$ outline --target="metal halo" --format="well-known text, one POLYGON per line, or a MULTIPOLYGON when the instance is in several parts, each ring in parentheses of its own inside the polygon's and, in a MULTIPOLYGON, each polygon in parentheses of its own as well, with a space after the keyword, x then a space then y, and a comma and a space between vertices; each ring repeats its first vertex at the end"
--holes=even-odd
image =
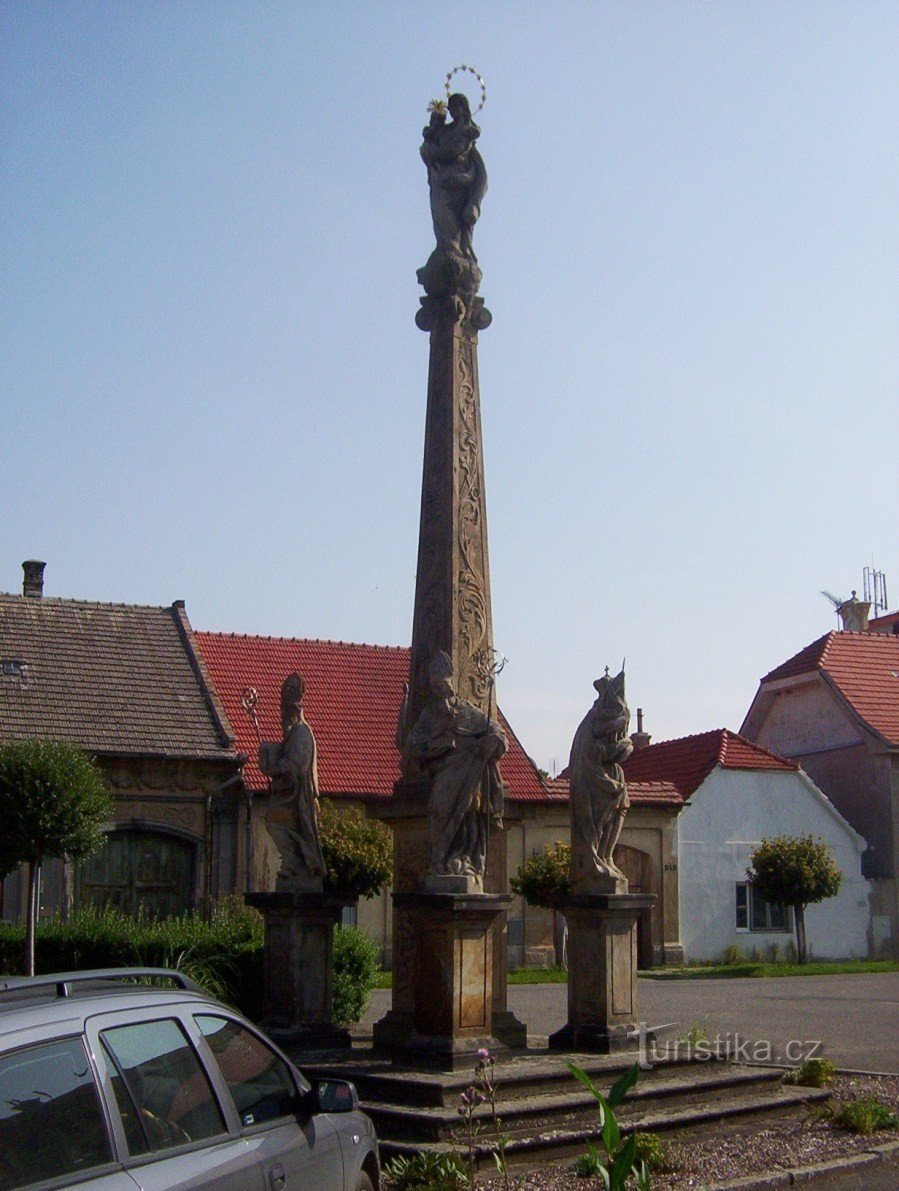
POLYGON ((465 71, 474 75, 480 85, 481 91, 481 102, 472 115, 475 115, 484 107, 486 100, 486 85, 483 78, 474 67, 463 64, 454 68, 446 74, 445 85, 445 92, 448 100, 451 93, 451 81, 453 76, 460 71, 465 71))

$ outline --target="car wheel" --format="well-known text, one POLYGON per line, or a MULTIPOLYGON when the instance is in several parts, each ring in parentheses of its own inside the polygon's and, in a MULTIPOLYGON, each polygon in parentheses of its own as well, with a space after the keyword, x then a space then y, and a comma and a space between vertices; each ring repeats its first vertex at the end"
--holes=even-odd
POLYGON ((365 1171, 360 1171, 356 1185, 356 1191, 375 1191, 369 1175, 365 1171))

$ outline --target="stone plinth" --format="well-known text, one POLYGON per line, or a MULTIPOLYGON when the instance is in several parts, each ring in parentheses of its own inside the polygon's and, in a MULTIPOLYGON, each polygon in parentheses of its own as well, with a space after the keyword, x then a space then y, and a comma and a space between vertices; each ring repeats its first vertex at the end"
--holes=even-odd
POLYGON ((354 904, 354 898, 322 893, 249 893, 244 900, 263 914, 265 930, 263 1005, 263 1027, 276 1039, 308 1049, 320 1049, 351 1045, 349 1032, 334 1025, 332 997, 333 933, 345 907, 354 904))
POLYGON ((549 1038, 549 1047, 560 1050, 606 1053, 637 1048, 637 919, 641 911, 652 906, 656 899, 651 895, 627 894, 573 895, 559 900, 555 907, 564 913, 568 924, 568 1023, 549 1038))
POLYGON ((478 1048, 504 1049, 493 1029, 494 996, 493 979, 494 944, 492 930, 511 902, 509 895, 467 894, 398 893, 394 895, 395 913, 406 915, 410 934, 411 995, 405 1012, 411 1033, 390 1039, 390 1051, 396 1063, 441 1070, 473 1067, 478 1048))

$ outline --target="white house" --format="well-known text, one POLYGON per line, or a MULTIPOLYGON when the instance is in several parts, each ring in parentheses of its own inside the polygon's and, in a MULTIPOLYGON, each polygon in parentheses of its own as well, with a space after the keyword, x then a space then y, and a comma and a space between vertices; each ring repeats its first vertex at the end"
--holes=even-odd
POLYGON ((766 903, 745 881, 751 853, 765 836, 812 836, 825 840, 844 876, 839 895, 806 909, 806 928, 810 955, 819 958, 848 958, 868 955, 871 884, 861 876, 861 856, 867 845, 796 763, 782 758, 726 729, 649 746, 636 752, 627 765, 628 777, 672 780, 686 800, 678 822, 678 860, 682 940, 686 961, 721 959, 733 946, 747 956, 784 955, 794 935, 790 911, 766 903))

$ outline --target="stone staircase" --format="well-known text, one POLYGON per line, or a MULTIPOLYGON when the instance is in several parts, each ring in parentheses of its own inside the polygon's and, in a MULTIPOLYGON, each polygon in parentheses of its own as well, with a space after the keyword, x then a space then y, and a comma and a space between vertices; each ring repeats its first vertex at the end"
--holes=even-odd
MULTIPOLYGON (((673 1054, 642 1070, 637 1082, 615 1113, 623 1132, 638 1130, 687 1139, 714 1131, 742 1129, 762 1118, 804 1111, 808 1105, 827 1098, 827 1091, 781 1085, 781 1070, 732 1063, 724 1053, 702 1061, 673 1054)), ((579 1153, 599 1136, 597 1107, 594 1098, 569 1073, 562 1056, 534 1049, 498 1061, 495 1076, 498 1087, 497 1105, 510 1165, 537 1164, 579 1153)), ((315 1062, 297 1055, 306 1076, 339 1075, 356 1083, 362 1106, 376 1125, 383 1160, 427 1150, 440 1151, 461 1140, 459 1096, 472 1082, 468 1073, 419 1073, 397 1070, 389 1062, 357 1051, 339 1062, 315 1062)), ((634 1064, 635 1056, 572 1055, 572 1059, 588 1074, 604 1095, 623 1071, 634 1064)), ((489 1110, 484 1106, 478 1112, 482 1147, 488 1143, 489 1110)))

